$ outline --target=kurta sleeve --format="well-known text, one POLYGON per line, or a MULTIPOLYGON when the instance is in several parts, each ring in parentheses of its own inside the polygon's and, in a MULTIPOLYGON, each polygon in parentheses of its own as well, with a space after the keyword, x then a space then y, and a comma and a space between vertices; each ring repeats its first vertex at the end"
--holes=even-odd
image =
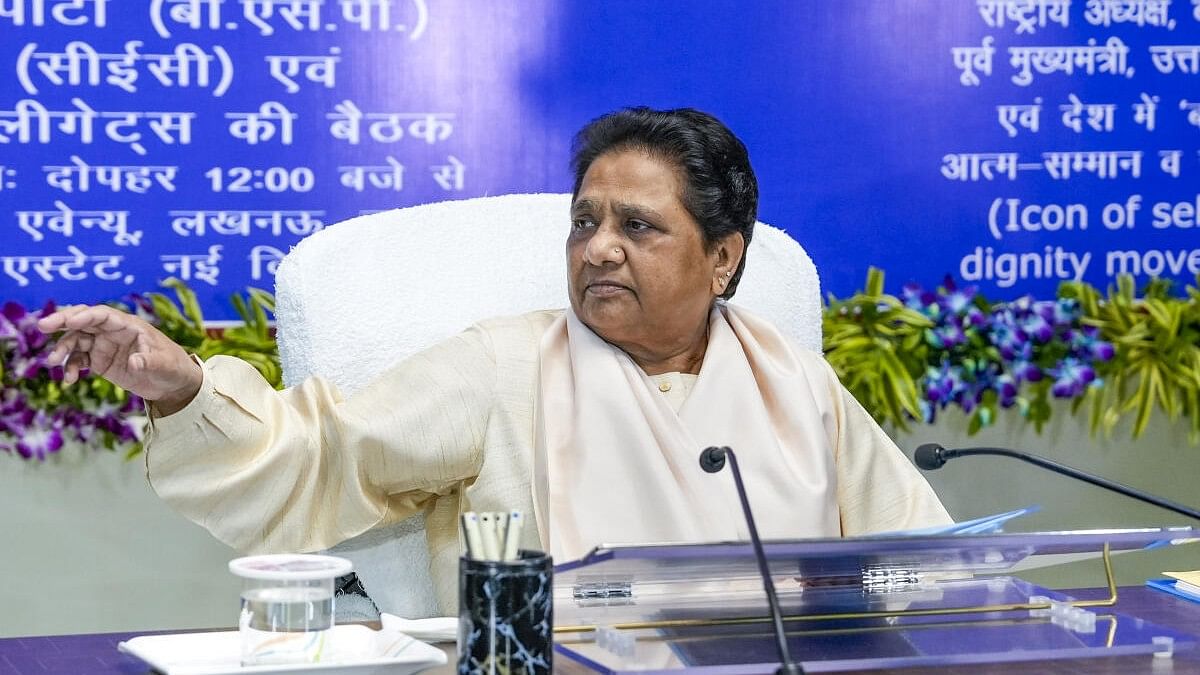
POLYGON ((153 489, 175 509, 229 545, 244 552, 301 552, 325 549, 369 529, 413 514, 432 498, 451 491, 478 475, 486 426, 496 387, 495 359, 486 331, 474 328, 396 364, 354 396, 344 400, 335 386, 316 376, 291 389, 276 392, 249 364, 230 357, 214 357, 203 363, 204 381, 196 398, 180 412, 152 420, 146 444, 147 477, 153 489))
POLYGON ((838 499, 843 537, 945 525, 953 521, 928 483, 902 452, 854 397, 838 381, 830 367, 828 371, 836 418, 835 447, 838 482, 838 499))

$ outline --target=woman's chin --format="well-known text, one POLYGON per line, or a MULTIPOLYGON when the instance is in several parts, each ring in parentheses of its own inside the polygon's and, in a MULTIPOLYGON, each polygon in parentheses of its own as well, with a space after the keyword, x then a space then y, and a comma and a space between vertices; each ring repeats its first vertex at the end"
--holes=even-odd
POLYGON ((589 302, 585 300, 580 307, 576 309, 576 313, 581 322, 603 339, 611 343, 619 342, 620 336, 626 334, 630 325, 635 322, 631 321, 629 307, 622 307, 616 302, 589 302))

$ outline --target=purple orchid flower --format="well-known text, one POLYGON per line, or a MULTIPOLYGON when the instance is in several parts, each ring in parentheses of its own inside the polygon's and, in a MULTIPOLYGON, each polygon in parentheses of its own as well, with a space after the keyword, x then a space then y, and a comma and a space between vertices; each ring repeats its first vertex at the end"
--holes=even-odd
POLYGON ((1090 346, 1089 354, 1093 360, 1104 362, 1111 360, 1115 355, 1115 350, 1113 345, 1108 342, 1098 340, 1090 346))
POLYGON ((924 379, 927 399, 934 403, 945 405, 955 400, 965 388, 961 367, 952 365, 948 360, 943 360, 939 367, 928 367, 924 379))
POLYGON ((8 342, 19 345, 22 350, 25 347, 21 343, 21 334, 15 323, 11 320, 2 312, 0 312, 0 342, 8 342))
POLYGON ((1113 345, 1100 339, 1099 329, 1093 326, 1084 326, 1078 329, 1069 330, 1064 337, 1071 347, 1072 354, 1080 358, 1098 361, 1107 361, 1112 359, 1115 353, 1113 345))
POLYGON ((1032 312, 1021 320, 1021 329, 1024 334, 1032 338, 1037 342, 1043 344, 1049 342, 1054 336, 1054 324, 1041 313, 1036 312, 1032 312))
POLYGON ((1014 300, 1010 304, 1015 314, 1022 316, 1034 311, 1035 301, 1031 295, 1024 295, 1014 300))
POLYGON ((1011 375, 1005 374, 998 375, 992 384, 993 389, 998 393, 998 401, 1001 407, 1008 408, 1015 404, 1017 397, 1018 389, 1017 382, 1011 375))
POLYGON ((1060 362, 1057 366, 1051 369, 1050 373, 1054 380, 1051 391, 1055 397, 1064 398, 1069 398, 1081 395, 1085 391, 1087 386, 1096 379, 1095 371, 1091 366, 1075 358, 1067 357, 1060 362))
POLYGON ((959 290, 951 277, 947 276, 943 283, 943 291, 938 299, 940 305, 950 312, 957 314, 963 313, 972 305, 977 292, 977 286, 968 286, 959 290))
POLYGON ((25 459, 37 459, 42 462, 51 454, 58 452, 63 445, 62 420, 47 415, 44 411, 38 410, 32 421, 19 436, 15 446, 16 451, 25 459))
POLYGON ((123 443, 138 440, 133 426, 128 422, 125 416, 130 410, 128 402, 120 404, 104 402, 97 406, 91 413, 91 424, 94 428, 108 433, 119 442, 123 443))
POLYGON ((0 309, 0 313, 15 331, 19 352, 25 354, 30 354, 39 350, 48 343, 51 338, 37 329, 36 324, 40 317, 55 312, 55 304, 51 301, 39 312, 29 312, 22 306, 14 302, 8 302, 0 309))
POLYGON ((967 395, 967 392, 963 392, 955 398, 955 402, 962 408, 964 412, 969 413, 973 412, 978 402, 979 398, 979 394, 971 395, 967 395))
POLYGON ((24 395, 15 389, 6 389, 0 396, 0 433, 6 433, 18 438, 33 420, 35 411, 29 405, 24 395))
POLYGON ((972 304, 967 308, 964 319, 964 326, 968 325, 980 328, 986 325, 987 321, 986 317, 982 311, 979 308, 972 304))
POLYGON ((1030 308, 1031 313, 1035 314, 1041 317, 1051 324, 1055 323, 1057 301, 1035 301, 1030 308))
POLYGON ((1009 363, 1009 371, 1018 382, 1036 382, 1041 380, 1043 376, 1043 371, 1034 361, 1034 352, 1032 343, 1026 341, 1013 355, 1012 359, 1009 363))
POLYGON ((953 322, 936 327, 926 333, 928 341, 937 348, 950 349, 966 342, 966 336, 961 328, 953 322))
POLYGON ((921 285, 911 282, 904 285, 901 293, 905 306, 911 309, 928 314, 931 309, 936 309, 937 304, 935 295, 924 289, 921 285))
POLYGON ((1002 309, 998 314, 994 315, 992 327, 992 341, 999 351, 1002 358, 1009 361, 1015 359, 1028 343, 1028 339, 1024 332, 1017 327, 1015 323, 1011 321, 1011 314, 1002 309))
POLYGON ((1063 327, 1069 327, 1076 324, 1082 313, 1078 300, 1071 298, 1062 298, 1054 302, 1053 308, 1050 319, 1056 326, 1063 327))

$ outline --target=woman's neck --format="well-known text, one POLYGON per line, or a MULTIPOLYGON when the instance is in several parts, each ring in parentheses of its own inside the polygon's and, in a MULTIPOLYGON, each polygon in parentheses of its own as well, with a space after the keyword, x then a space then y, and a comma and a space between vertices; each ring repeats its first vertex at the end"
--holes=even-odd
POLYGON ((638 346, 617 346, 627 353, 631 358, 646 374, 651 376, 673 372, 699 374, 706 351, 708 338, 707 321, 698 336, 683 347, 658 351, 651 351, 638 346))

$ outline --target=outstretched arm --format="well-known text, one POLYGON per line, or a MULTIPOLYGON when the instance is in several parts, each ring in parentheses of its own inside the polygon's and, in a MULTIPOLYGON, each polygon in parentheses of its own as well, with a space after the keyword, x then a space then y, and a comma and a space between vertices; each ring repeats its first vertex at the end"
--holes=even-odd
POLYGON ((147 439, 147 474, 153 490, 175 509, 238 550, 250 552, 295 552, 325 549, 377 525, 394 522, 423 508, 431 498, 451 491, 479 474, 487 420, 494 399, 496 372, 490 341, 481 331, 471 329, 388 368, 369 386, 346 399, 330 382, 315 376, 290 389, 275 391, 249 363, 220 355, 203 363, 204 382, 194 400, 174 415, 154 418, 147 439))
POLYGON ((67 307, 43 319, 38 327, 47 332, 65 331, 51 357, 66 362, 67 381, 75 381, 84 367, 154 403, 146 443, 147 475, 153 489, 176 510, 209 530, 217 538, 241 551, 278 552, 321 550, 381 523, 395 521, 421 509, 430 498, 450 491, 478 475, 486 426, 496 387, 495 361, 489 337, 476 327, 382 371, 374 383, 348 400, 328 381, 314 377, 291 389, 276 392, 249 363, 218 355, 201 364, 145 321, 107 307, 67 307))

